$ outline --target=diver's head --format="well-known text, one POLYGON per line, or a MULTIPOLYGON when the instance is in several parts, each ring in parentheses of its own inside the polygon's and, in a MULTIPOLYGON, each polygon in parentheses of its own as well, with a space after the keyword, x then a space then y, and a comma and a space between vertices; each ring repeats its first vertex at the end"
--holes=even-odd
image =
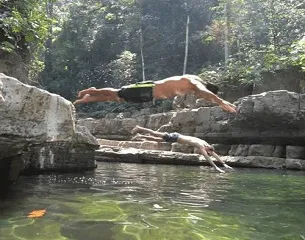
POLYGON ((206 87, 207 89, 215 94, 217 94, 219 90, 219 87, 211 83, 207 82, 206 87))
POLYGON ((214 151, 215 151, 214 146, 210 145, 205 147, 206 151, 208 154, 209 155, 211 156, 214 151))

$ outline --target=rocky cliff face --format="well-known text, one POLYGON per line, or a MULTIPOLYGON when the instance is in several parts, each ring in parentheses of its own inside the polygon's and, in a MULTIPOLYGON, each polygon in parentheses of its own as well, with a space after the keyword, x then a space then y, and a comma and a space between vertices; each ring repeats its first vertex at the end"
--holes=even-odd
POLYGON ((80 125, 86 125, 95 136, 100 138, 125 140, 130 139, 130 131, 136 124, 146 127, 162 131, 176 131, 180 133, 199 137, 215 145, 217 151, 223 155, 235 158, 239 158, 240 166, 274 166, 295 169, 305 169, 305 95, 284 90, 267 92, 242 98, 235 102, 238 108, 238 114, 233 114, 224 112, 218 107, 205 105, 201 100, 197 101, 193 100, 188 97, 185 99, 186 103, 181 99, 174 101, 174 107, 175 111, 136 117, 136 113, 130 114, 130 118, 123 118, 83 119, 78 121, 80 125), (186 106, 191 107, 186 109, 178 109, 179 106, 185 107, 186 106), (272 163, 274 159, 278 160, 276 164, 272 163))
POLYGON ((0 102, 0 159, 2 182, 6 179, 13 180, 18 176, 19 172, 34 171, 63 170, 72 170, 91 169, 95 167, 94 152, 98 145, 97 141, 86 128, 75 125, 74 110, 72 103, 59 96, 37 88, 24 84, 13 78, 0 73, 0 88, 2 85, 1 93, 5 101, 0 102))

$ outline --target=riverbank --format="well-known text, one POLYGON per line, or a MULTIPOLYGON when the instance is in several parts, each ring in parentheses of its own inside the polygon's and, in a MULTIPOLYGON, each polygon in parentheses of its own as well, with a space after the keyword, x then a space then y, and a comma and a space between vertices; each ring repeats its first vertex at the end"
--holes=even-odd
POLYGON ((194 136, 205 140, 214 146, 216 151, 220 155, 233 166, 250 167, 276 168, 305 170, 305 95, 291 92, 284 90, 266 92, 238 99, 234 104, 237 106, 237 113, 235 114, 225 112, 217 106, 206 105, 201 99, 175 98, 172 111, 157 113, 153 113, 146 109, 118 114, 111 113, 103 118, 97 119, 90 118, 77 120, 79 125, 86 126, 95 137, 105 140, 100 143, 101 147, 97 152, 97 160, 129 161, 157 163, 205 164, 205 161, 194 160, 190 160, 184 155, 180 157, 179 153, 190 154, 194 153, 192 148, 183 147, 176 144, 170 145, 155 145, 151 143, 143 142, 137 144, 129 141, 131 137, 130 131, 137 125, 164 132, 178 132, 185 135, 194 136), (179 152, 175 154, 167 152, 179 152), (130 154, 125 157, 125 153, 130 154), (154 152, 158 150, 162 152, 154 152))
MULTIPOLYGON (((175 143, 174 144, 148 141, 141 142, 135 141, 120 141, 99 139, 100 147, 95 154, 96 161, 105 162, 116 162, 150 164, 190 165, 208 166, 210 165, 203 156, 195 152, 193 148, 175 143)), ((299 159, 287 158, 281 154, 279 154, 281 148, 274 146, 269 146, 270 157, 266 155, 266 145, 239 146, 234 145, 228 146, 214 144, 216 152, 221 153, 224 148, 230 147, 229 152, 232 154, 235 148, 235 154, 244 154, 233 156, 231 155, 221 156, 221 159, 233 167, 264 168, 275 169, 305 170, 305 161, 299 159), (245 149, 249 149, 246 154, 245 149), (240 150, 244 148, 244 152, 240 150)), ((289 147, 281 150, 286 152, 286 154, 293 154, 289 147)))

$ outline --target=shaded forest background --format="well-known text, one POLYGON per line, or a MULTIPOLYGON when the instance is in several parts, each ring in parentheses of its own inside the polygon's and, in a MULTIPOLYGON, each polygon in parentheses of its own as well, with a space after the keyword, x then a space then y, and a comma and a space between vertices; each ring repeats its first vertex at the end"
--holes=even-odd
POLYGON ((305 71, 305 5, 304 0, 103 0, 0 0, 0 58, 14 54, 21 57, 28 83, 39 86, 51 92, 59 94, 70 100, 74 100, 78 90, 89 87, 116 87, 142 80, 155 80, 182 74, 184 65, 188 74, 197 74, 221 85, 260 84, 264 73, 282 70, 305 71))

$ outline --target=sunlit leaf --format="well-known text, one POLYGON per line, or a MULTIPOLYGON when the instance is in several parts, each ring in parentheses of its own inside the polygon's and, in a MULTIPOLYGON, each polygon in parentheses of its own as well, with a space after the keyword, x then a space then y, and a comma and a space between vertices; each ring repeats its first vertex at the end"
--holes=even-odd
POLYGON ((38 218, 44 216, 46 213, 46 209, 42 209, 38 210, 34 210, 29 213, 28 213, 27 217, 30 218, 38 218))

